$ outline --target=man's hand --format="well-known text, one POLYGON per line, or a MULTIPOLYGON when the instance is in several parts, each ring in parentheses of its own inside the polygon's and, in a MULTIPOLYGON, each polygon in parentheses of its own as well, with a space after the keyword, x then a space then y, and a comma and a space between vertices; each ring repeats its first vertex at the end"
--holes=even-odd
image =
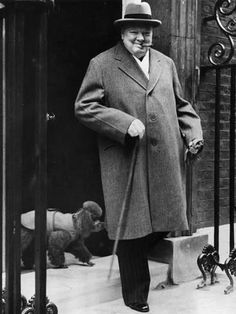
POLYGON ((132 137, 140 136, 138 137, 141 139, 142 139, 144 135, 145 131, 145 127, 143 123, 138 119, 135 119, 130 125, 127 132, 128 132, 128 134, 132 137))
POLYGON ((188 163, 192 162, 199 158, 199 153, 202 151, 204 142, 203 140, 195 139, 190 142, 187 150, 186 151, 185 159, 187 162, 188 163))
POLYGON ((189 148, 188 148, 190 153, 195 155, 196 154, 197 154, 202 150, 203 146, 203 140, 195 139, 193 140, 189 143, 189 148))

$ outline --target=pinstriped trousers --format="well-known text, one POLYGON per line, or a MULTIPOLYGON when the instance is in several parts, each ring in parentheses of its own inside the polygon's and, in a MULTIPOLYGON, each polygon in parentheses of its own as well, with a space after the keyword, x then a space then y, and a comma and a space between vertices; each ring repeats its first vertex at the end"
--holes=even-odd
POLYGON ((148 253, 152 246, 156 244, 158 240, 163 238, 169 233, 165 232, 157 232, 141 238, 129 240, 120 240, 118 244, 117 253, 119 266, 123 300, 126 305, 134 303, 143 303, 147 302, 149 290, 150 282, 150 276, 148 262, 148 253))

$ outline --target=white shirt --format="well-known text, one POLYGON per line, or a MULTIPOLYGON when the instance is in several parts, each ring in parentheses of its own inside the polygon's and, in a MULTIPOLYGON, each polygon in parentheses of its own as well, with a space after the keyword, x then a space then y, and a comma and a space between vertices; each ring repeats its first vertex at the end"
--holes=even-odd
POLYGON ((142 60, 142 61, 138 59, 138 58, 133 55, 134 58, 144 73, 149 80, 149 50, 148 50, 145 55, 143 59, 142 60))

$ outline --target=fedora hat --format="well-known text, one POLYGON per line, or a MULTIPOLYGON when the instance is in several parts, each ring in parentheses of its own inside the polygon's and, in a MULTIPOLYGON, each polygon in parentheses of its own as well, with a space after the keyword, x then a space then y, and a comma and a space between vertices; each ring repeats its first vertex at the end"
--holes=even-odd
POLYGON ((114 21, 114 24, 116 27, 120 27, 127 24, 134 23, 142 23, 155 27, 156 27, 163 23, 161 21, 156 19, 152 19, 152 15, 150 5, 146 2, 142 2, 138 4, 134 3, 129 3, 126 7, 125 11, 124 18, 120 19, 114 21))

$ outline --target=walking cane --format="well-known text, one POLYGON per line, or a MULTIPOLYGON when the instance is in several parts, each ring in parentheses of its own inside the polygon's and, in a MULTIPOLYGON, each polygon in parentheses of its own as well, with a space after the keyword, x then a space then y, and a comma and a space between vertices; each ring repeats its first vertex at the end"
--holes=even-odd
POLYGON ((133 150, 131 160, 128 176, 127 187, 126 185, 125 193, 123 201, 117 228, 115 240, 113 248, 113 250, 111 262, 108 277, 108 281, 111 277, 114 260, 116 254, 119 238, 120 238, 121 228, 123 222, 123 218, 126 211, 128 207, 128 202, 130 198, 130 195, 133 178, 135 166, 137 158, 137 156, 139 145, 139 139, 137 136, 133 150))
POLYGON ((191 236, 193 232, 193 218, 192 201, 192 196, 193 190, 192 192, 192 187, 193 181, 192 183, 193 175, 193 162, 192 157, 190 153, 188 153, 187 156, 187 167, 186 186, 187 204, 187 216, 189 227, 189 229, 186 235, 191 236))
POLYGON ((201 151, 203 147, 203 141, 199 141, 196 145, 197 148, 198 146, 198 153, 195 155, 190 152, 190 150, 188 150, 187 155, 187 170, 186 185, 187 205, 187 215, 189 227, 189 229, 185 235, 190 236, 191 236, 194 231, 193 218, 193 198, 192 200, 193 192, 193 165, 195 160, 199 158, 199 154, 201 151))

